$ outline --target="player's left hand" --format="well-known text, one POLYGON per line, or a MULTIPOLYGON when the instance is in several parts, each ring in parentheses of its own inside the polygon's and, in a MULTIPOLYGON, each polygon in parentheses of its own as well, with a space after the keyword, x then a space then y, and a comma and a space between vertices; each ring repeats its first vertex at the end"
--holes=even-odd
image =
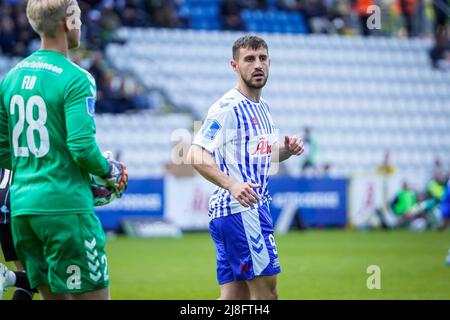
POLYGON ((295 136, 289 137, 290 136, 285 136, 284 145, 285 150, 291 155, 295 155, 297 156, 301 155, 304 151, 304 143, 302 139, 293 135, 295 136))
POLYGON ((122 162, 117 161, 112 157, 112 153, 109 151, 107 151, 103 154, 108 161, 110 169, 106 176, 102 177, 106 182, 106 184, 114 188, 117 198, 121 197, 123 193, 127 188, 128 179, 128 175, 125 164, 122 162))

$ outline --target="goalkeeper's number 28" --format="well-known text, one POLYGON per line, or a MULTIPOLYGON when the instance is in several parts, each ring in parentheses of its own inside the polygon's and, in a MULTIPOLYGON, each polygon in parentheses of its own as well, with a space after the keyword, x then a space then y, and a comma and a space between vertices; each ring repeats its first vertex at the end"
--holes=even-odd
POLYGON ((38 158, 44 157, 49 151, 49 136, 48 131, 45 126, 47 119, 47 113, 45 101, 40 96, 34 95, 29 98, 26 104, 23 97, 20 95, 14 95, 11 100, 10 105, 10 111, 11 115, 18 113, 18 121, 13 129, 12 140, 14 152, 14 156, 19 157, 28 157, 30 151, 38 158), (28 124, 28 127, 26 131, 27 147, 19 147, 19 138, 23 132, 25 120, 28 124), (40 140, 39 149, 36 144, 34 131, 37 131, 39 135, 39 142, 40 140), (36 106, 38 113, 38 118, 34 119, 34 112, 36 106))

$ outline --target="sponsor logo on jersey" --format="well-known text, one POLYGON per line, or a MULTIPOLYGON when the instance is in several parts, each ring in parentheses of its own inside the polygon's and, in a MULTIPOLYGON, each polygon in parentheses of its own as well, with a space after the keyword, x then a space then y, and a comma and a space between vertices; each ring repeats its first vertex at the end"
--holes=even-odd
POLYGON ((207 124, 205 125, 202 133, 204 137, 208 138, 212 140, 213 140, 221 128, 221 126, 218 121, 214 120, 208 120, 207 124))
POLYGON ((256 155, 267 155, 272 153, 272 145, 270 145, 266 139, 267 138, 263 136, 262 138, 261 136, 257 145, 256 150, 253 151, 251 155, 253 156, 256 155))

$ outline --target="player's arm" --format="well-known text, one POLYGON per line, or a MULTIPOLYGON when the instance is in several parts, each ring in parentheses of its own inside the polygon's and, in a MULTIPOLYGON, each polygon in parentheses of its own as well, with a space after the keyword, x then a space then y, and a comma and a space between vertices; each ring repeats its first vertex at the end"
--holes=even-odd
POLYGON ((87 74, 82 74, 71 82, 66 90, 65 97, 65 112, 67 135, 67 144, 72 157, 77 164, 86 171, 94 175, 102 177, 106 176, 110 170, 110 164, 102 154, 95 140, 95 131, 94 114, 96 89, 94 80, 89 78, 87 74))
POLYGON ((300 156, 304 151, 304 145, 303 140, 295 136, 290 137, 285 135, 284 143, 282 146, 278 141, 274 143, 272 150, 272 155, 271 162, 280 162, 284 161, 288 159, 293 155, 300 156))
POLYGON ((11 149, 10 151, 9 135, 8 116, 4 105, 3 104, 3 99, 2 86, 0 83, 0 166, 1 168, 12 169, 11 149))
POLYGON ((234 179, 221 171, 215 162, 210 152, 201 146, 194 144, 189 149, 188 159, 191 161, 192 166, 205 178, 209 181, 222 188, 228 190, 239 203, 245 207, 250 206, 259 202, 259 197, 252 188, 259 188, 261 185, 250 183, 245 183, 234 179))
POLYGON ((222 172, 215 162, 211 154, 215 150, 229 142, 234 138, 237 126, 233 108, 221 108, 221 109, 210 112, 201 129, 197 134, 189 151, 188 158, 192 166, 204 177, 211 182, 220 187, 229 190, 233 197, 244 206, 247 207, 258 202, 259 198, 252 188, 258 188, 259 185, 251 183, 245 183, 234 179, 222 172))

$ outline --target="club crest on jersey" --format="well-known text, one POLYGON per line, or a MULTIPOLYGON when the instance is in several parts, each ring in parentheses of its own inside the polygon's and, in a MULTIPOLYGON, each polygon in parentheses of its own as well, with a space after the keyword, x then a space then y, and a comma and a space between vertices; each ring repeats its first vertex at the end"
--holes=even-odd
POLYGON ((95 115, 95 97, 90 97, 86 98, 87 113, 92 117, 95 115))
POLYGON ((214 138, 220 130, 221 128, 221 126, 218 121, 214 120, 207 120, 208 122, 204 127, 203 131, 202 132, 203 136, 212 140, 214 139, 214 138))
POLYGON ((264 137, 260 137, 255 151, 251 154, 252 156, 257 155, 267 155, 272 153, 272 145, 270 145, 266 139, 266 137, 262 136, 264 137))

